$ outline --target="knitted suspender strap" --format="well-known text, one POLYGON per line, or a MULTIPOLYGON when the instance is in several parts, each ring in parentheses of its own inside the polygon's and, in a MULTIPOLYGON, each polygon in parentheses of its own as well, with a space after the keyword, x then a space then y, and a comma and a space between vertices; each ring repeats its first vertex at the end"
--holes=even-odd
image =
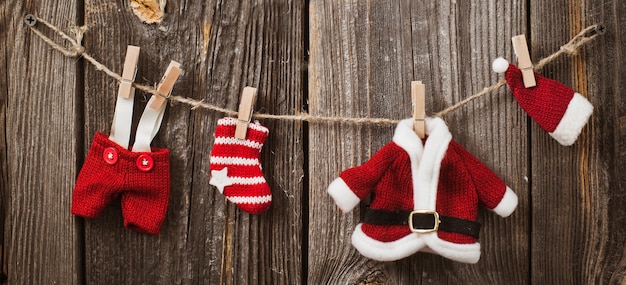
POLYGON ((124 98, 123 96, 119 95, 117 97, 116 106, 110 133, 109 139, 114 142, 127 149, 129 144, 132 120, 134 99, 134 89, 133 87, 128 98, 124 98))
POLYGON ((151 106, 157 95, 153 95, 148 102, 140 119, 138 126, 134 144, 131 152, 150 152, 151 150, 150 145, 153 139, 156 135, 161 125, 166 106, 168 104, 163 104, 156 110, 151 107, 151 106))

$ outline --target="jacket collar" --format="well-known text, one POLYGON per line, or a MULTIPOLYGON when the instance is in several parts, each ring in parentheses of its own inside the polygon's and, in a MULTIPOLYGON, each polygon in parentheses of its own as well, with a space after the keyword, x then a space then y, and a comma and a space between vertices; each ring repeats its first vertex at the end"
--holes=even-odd
POLYGON ((425 131, 427 138, 423 145, 422 141, 413 130, 413 122, 412 118, 401 120, 397 126, 392 140, 395 143, 407 152, 410 156, 416 156, 418 159, 422 157, 425 149, 429 152, 436 152, 436 149, 443 148, 447 149, 449 143, 451 138, 451 134, 445 122, 440 118, 436 117, 432 118, 428 116, 425 120, 426 126, 425 131))

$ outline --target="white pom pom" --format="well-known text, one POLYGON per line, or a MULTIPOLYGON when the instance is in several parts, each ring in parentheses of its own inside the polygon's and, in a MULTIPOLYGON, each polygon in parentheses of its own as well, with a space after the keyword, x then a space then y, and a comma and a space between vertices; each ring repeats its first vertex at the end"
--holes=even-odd
POLYGON ((504 73, 508 69, 509 63, 507 60, 501 57, 499 57, 493 61, 492 66, 493 71, 497 73, 504 73))

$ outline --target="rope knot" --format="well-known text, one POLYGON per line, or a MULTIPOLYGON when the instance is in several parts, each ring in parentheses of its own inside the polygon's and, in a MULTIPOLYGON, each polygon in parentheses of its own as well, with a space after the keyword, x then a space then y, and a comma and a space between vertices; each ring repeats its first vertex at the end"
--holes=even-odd
POLYGON ((77 56, 81 55, 85 53, 85 48, 83 46, 79 45, 75 45, 71 47, 71 49, 75 54, 77 56))

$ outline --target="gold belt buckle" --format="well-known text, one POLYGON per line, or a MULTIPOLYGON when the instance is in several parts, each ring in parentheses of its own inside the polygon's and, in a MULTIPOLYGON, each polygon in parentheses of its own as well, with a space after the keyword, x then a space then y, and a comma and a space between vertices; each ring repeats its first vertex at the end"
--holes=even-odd
POLYGON ((440 222, 439 215, 436 211, 424 210, 415 210, 410 213, 410 214, 408 218, 408 223, 411 231, 415 233, 425 233, 436 232, 438 229, 440 222), (413 226, 413 217, 415 214, 426 215, 432 215, 434 219, 434 224, 433 228, 429 229, 415 229, 413 226))

